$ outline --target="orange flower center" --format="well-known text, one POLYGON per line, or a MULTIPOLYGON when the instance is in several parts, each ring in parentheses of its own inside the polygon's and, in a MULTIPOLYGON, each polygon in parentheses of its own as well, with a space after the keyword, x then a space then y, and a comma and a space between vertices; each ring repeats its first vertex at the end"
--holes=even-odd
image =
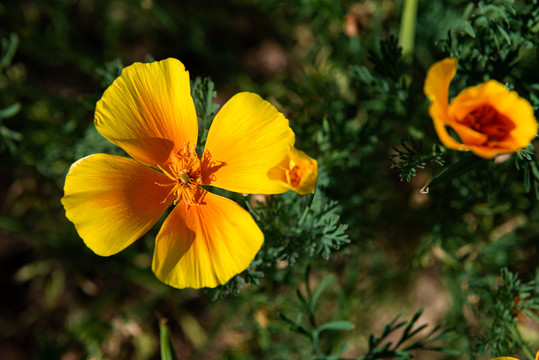
POLYGON ((298 187, 301 181, 303 175, 303 171, 298 165, 294 165, 292 169, 290 170, 289 174, 290 182, 291 186, 295 188, 298 187))
POLYGON ((176 197, 173 202, 175 206, 181 199, 188 205, 198 205, 200 202, 200 197, 196 196, 198 188, 202 181, 201 163, 195 151, 194 147, 191 148, 188 142, 181 151, 172 154, 170 162, 163 167, 158 164, 158 168, 169 178, 174 182, 164 184, 156 183, 157 185, 167 187, 171 186, 172 188, 162 203, 167 201, 171 195, 176 197))
POLYGON ((515 128, 515 124, 508 118, 504 115, 499 113, 495 108, 488 104, 479 107, 473 110, 464 117, 460 122, 480 133, 484 134, 488 137, 488 141, 500 141, 504 139, 511 130, 515 128))

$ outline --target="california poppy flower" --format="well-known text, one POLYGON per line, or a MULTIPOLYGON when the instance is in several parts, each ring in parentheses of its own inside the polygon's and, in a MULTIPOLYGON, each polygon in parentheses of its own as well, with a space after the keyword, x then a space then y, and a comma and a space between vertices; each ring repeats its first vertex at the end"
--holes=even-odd
POLYGON ((522 98, 514 91, 509 91, 505 86, 494 80, 490 80, 477 86, 469 87, 461 91, 449 104, 448 99, 449 85, 456 72, 457 60, 452 58, 447 58, 432 65, 428 71, 424 87, 424 93, 431 101, 429 113, 434 123, 435 129, 442 143, 449 148, 459 150, 470 150, 478 156, 485 158, 492 158, 499 154, 512 153, 527 146, 536 137, 538 127, 532 108, 528 101, 522 98), (451 127, 460 138, 460 142, 449 135, 446 127, 451 127))
POLYGON ((270 178, 280 182, 299 194, 303 195, 311 193, 315 190, 318 175, 318 170, 317 161, 311 158, 302 151, 295 149, 294 147, 290 147, 286 155, 280 163, 270 170, 268 174, 270 178))
MULTIPOLYGON (((491 359, 492 360, 519 360, 519 359, 512 357, 498 357, 491 359)), ((539 360, 539 351, 536 353, 535 360, 539 360)))
POLYGON ((202 186, 209 185, 240 193, 273 194, 284 192, 291 188, 288 184, 269 178, 268 173, 287 156, 295 138, 287 119, 269 103, 252 93, 240 93, 231 98, 216 115, 209 131, 204 152, 199 158, 195 151, 198 129, 196 113, 190 90, 189 75, 181 62, 174 58, 146 64, 137 63, 125 68, 122 73, 104 93, 96 107, 95 126, 103 136, 126 151, 132 158, 102 154, 94 154, 79 160, 72 165, 66 179, 62 201, 68 219, 74 223, 79 234, 89 248, 99 255, 106 256, 118 253, 146 233, 158 220, 172 202, 175 206, 164 222, 156 238, 152 268, 157 277, 165 283, 178 288, 214 287, 227 281, 233 276, 246 269, 263 243, 263 235, 249 213, 233 201, 206 191, 202 186))

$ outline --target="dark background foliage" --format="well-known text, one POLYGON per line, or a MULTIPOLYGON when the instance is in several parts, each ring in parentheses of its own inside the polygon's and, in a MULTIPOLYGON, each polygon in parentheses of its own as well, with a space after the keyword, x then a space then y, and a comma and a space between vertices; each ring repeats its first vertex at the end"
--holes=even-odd
POLYGON ((422 88, 426 71, 433 62, 451 55, 460 59, 450 94, 492 78, 516 90, 537 109, 539 105, 539 76, 538 59, 539 7, 536 1, 418 1, 414 49, 403 57, 398 42, 404 1, 274 0, 181 1, 131 0, 95 1, 87 0, 7 1, 0 3, 0 258, 1 280, 0 351, 4 359, 160 359, 159 325, 166 322, 179 359, 269 359, 350 358, 488 359, 505 354, 529 359, 539 346, 538 306, 539 282, 539 209, 537 202, 539 172, 532 148, 494 161, 475 160, 465 173, 433 186, 427 196, 419 192, 431 177, 465 158, 465 154, 443 149, 433 129, 422 88), (60 202, 64 178, 72 161, 91 153, 123 153, 99 135, 93 126, 94 104, 123 67, 135 62, 169 57, 179 58, 190 72, 202 133, 221 104, 238 91, 253 91, 270 101, 287 116, 296 135, 296 146, 319 160, 320 180, 314 197, 289 193, 263 198, 226 194, 249 208, 265 234, 265 244, 250 268, 219 289, 175 290, 160 283, 149 270, 157 227, 129 248, 110 258, 101 258, 88 250, 65 215, 60 202))

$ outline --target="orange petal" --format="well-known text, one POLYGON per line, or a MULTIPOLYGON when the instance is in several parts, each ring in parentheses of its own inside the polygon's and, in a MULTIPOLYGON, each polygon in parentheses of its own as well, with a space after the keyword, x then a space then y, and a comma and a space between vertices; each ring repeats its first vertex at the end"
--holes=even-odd
POLYGON ((441 142, 448 148, 459 150, 466 150, 469 148, 463 144, 458 142, 450 136, 445 126, 450 126, 447 121, 447 112, 441 110, 439 104, 433 102, 429 108, 429 114, 433 121, 435 129, 439 137, 441 142))
POLYGON ((135 241, 150 229, 160 217, 170 203, 162 203, 171 188, 161 187, 154 183, 169 183, 170 179, 158 172, 131 159, 125 157, 102 154, 96 154, 79 160, 72 165, 66 179, 64 190, 65 194, 61 201, 66 211, 66 217, 73 222, 80 236, 88 247, 100 256, 108 256, 119 252, 135 241))
POLYGON ((457 60, 452 58, 447 58, 432 65, 427 72, 424 88, 424 93, 431 101, 429 108, 429 113, 433 121, 437 133, 441 141, 446 147, 459 150, 466 150, 467 147, 453 139, 449 134, 446 128, 451 123, 448 113, 448 92, 450 83, 456 72, 457 60))
POLYGON ((236 95, 229 100, 218 113, 212 123, 207 139, 204 157, 211 157, 212 161, 222 162, 226 164, 214 172, 213 176, 204 176, 206 185, 210 185, 241 193, 253 193, 272 194, 285 192, 289 188, 281 183, 271 180, 268 176, 269 170, 277 165, 285 156, 289 147, 294 144, 294 134, 289 126, 288 120, 272 105, 255 94, 243 92, 236 95))
POLYGON ((104 93, 101 99, 96 105, 95 124, 97 129, 102 135, 115 144, 123 148, 129 155, 143 163, 153 166, 167 162, 171 151, 179 151, 188 141, 192 146, 196 145, 198 128, 196 113, 190 91, 189 75, 181 62, 175 59, 170 58, 165 60, 146 64, 136 63, 124 69, 122 73, 104 93))
POLYGON ((466 117, 470 112, 479 107, 488 104, 495 106, 497 102, 502 100, 507 96, 509 92, 504 85, 494 80, 491 80, 476 86, 469 87, 460 92, 453 100, 449 112, 452 120, 459 121, 466 117))
POLYGON ((483 146, 470 146, 469 149, 476 155, 483 158, 488 159, 494 158, 496 156, 501 154, 515 152, 513 151, 509 151, 495 147, 483 146))
MULTIPOLYGON (((500 96, 491 98, 491 105, 500 113, 507 117, 515 124, 515 128, 510 131, 510 136, 513 144, 502 145, 510 149, 517 150, 525 147, 537 136, 538 126, 537 120, 535 119, 533 109, 530 103, 525 99, 521 97, 514 91, 508 91, 502 84, 498 84, 502 86, 505 92, 500 94, 500 96)), ((491 82, 490 80, 487 84, 491 82)))
POLYGON ((450 83, 456 72, 457 64, 457 60, 453 58, 447 58, 432 65, 428 70, 424 86, 424 94, 434 103, 438 103, 441 111, 446 111, 448 104, 448 92, 450 83))
POLYGON ((200 205, 188 206, 183 202, 179 203, 165 221, 157 237, 152 268, 157 277, 165 283, 177 288, 189 287, 193 288, 212 287, 226 283, 230 278, 246 269, 253 259, 263 243, 263 235, 249 213, 233 201, 210 193, 200 189, 202 200, 200 205))
MULTIPOLYGON (((453 121, 446 124, 454 129, 458 135, 460 139, 465 145, 466 147, 485 144, 488 140, 488 136, 469 127, 463 124, 453 121)), ((452 107, 452 103, 450 107, 452 107)))
POLYGON ((318 170, 317 161, 311 158, 303 152, 298 150, 293 147, 291 147, 283 160, 275 167, 269 170, 268 175, 271 179, 282 182, 291 189, 302 195, 312 193, 315 189, 318 177, 318 170))

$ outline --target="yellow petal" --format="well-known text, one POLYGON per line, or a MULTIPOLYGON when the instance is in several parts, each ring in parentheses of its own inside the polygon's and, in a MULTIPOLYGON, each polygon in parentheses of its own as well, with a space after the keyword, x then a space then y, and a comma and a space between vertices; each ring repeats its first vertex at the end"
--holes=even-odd
POLYGON ((491 359, 492 360, 519 360, 519 359, 512 357, 498 357, 491 359))
POLYGON ((315 189, 318 177, 318 170, 317 161, 311 158, 303 152, 298 150, 293 147, 291 147, 283 160, 275 167, 269 170, 268 175, 271 179, 282 182, 291 189, 302 195, 312 193, 315 189))
POLYGON ((212 287, 226 283, 230 278, 246 269, 254 258, 263 243, 263 235, 249 213, 231 200, 212 194, 201 189, 202 204, 193 206, 189 206, 182 202, 177 205, 165 221, 157 237, 154 254, 152 268, 157 277, 163 282, 177 288, 189 287, 193 288, 212 287))
POLYGON ((448 92, 450 83, 456 72, 457 64, 457 60, 453 58, 447 58, 438 62, 437 62, 430 67, 427 73, 424 88, 425 95, 434 103, 438 103, 442 111, 446 111, 448 104, 448 92))
POLYGON ((61 201, 66 211, 66 217, 73 222, 80 236, 88 247, 100 256, 109 256, 121 251, 140 237, 150 229, 164 212, 170 202, 162 203, 171 188, 158 186, 154 183, 169 183, 170 179, 156 171, 131 159, 125 157, 102 154, 95 154, 75 162, 71 167, 66 179, 64 190, 65 194, 61 201))
POLYGON ((171 152, 181 150, 188 141, 192 146, 196 145, 198 128, 196 113, 190 91, 189 75, 181 62, 175 59, 170 58, 165 60, 146 64, 136 63, 124 69, 122 73, 104 93, 102 99, 97 103, 95 117, 95 125, 98 131, 110 141, 121 147, 131 156, 141 162, 153 166, 166 163, 171 152))
POLYGON ((432 65, 427 72, 424 88, 424 93, 431 101, 429 108, 429 113, 434 123, 435 129, 442 143, 448 148, 466 151, 467 147, 453 139, 449 134, 446 127, 451 122, 448 113, 448 92, 450 83, 456 72, 457 64, 457 60, 452 58, 447 58, 432 65))
POLYGON ((525 147, 536 137, 538 129, 538 123, 534 116, 534 112, 530 103, 525 99, 521 97, 514 91, 507 91, 504 85, 498 84, 502 86, 505 91, 497 97, 491 97, 491 106, 495 108, 499 113, 507 117, 515 124, 515 128, 510 131, 510 136, 512 139, 512 144, 506 144, 505 147, 509 149, 517 150, 525 147))
POLYGON ((211 126, 207 139, 204 158, 210 154, 212 161, 223 162, 227 165, 219 168, 205 185, 210 185, 241 193, 253 193, 272 194, 285 192, 288 188, 284 184, 271 180, 268 176, 269 170, 277 165, 285 156, 289 147, 294 144, 294 134, 290 128, 288 120, 272 105, 255 94, 249 93, 239 93, 230 99, 217 114, 211 126))
POLYGON ((488 103, 490 98, 498 96, 501 89, 503 93, 508 93, 504 86, 494 81, 490 81, 476 86, 471 86, 461 91, 453 100, 451 104, 450 114, 452 119, 459 121, 467 116, 470 112, 479 107, 488 103))

